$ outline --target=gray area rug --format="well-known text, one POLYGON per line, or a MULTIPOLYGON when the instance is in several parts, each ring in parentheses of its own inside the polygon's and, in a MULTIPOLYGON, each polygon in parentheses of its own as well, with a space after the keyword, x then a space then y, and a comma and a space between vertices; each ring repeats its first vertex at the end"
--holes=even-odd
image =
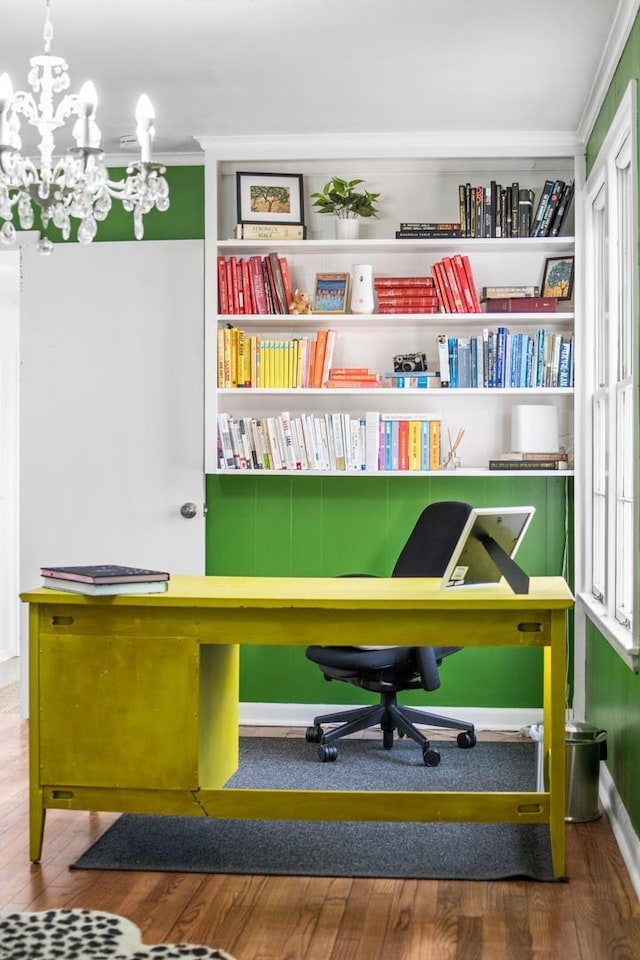
MULTIPOLYGON (((119 818, 71 867, 78 869, 123 870, 244 874, 456 879, 497 879, 523 877, 539 880, 553 880, 548 826, 524 824, 419 823, 229 820, 188 817, 127 814, 119 818)), ((535 754, 533 742, 479 742, 473 750, 460 750, 453 741, 437 743, 443 759, 439 767, 424 767, 419 748, 411 742, 401 740, 388 752, 375 740, 342 741, 336 763, 319 763, 315 746, 300 738, 242 738, 239 770, 227 784, 234 787, 377 790, 474 790, 505 791, 535 789, 535 754)))

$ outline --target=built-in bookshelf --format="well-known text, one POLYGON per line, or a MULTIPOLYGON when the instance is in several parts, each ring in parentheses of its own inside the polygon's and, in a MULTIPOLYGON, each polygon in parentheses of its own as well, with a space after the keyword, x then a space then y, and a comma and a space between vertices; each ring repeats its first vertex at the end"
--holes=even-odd
MULTIPOLYGON (((479 341, 484 332, 506 327, 515 345, 535 338, 541 329, 561 342, 573 344, 575 321, 573 301, 560 301, 555 312, 486 313, 424 313, 362 314, 232 314, 219 312, 217 258, 266 258, 271 252, 286 259, 292 287, 312 296, 317 273, 351 273, 355 264, 370 264, 375 277, 429 275, 435 262, 458 253, 469 258, 477 291, 490 286, 540 284, 547 259, 574 255, 571 217, 562 236, 503 238, 392 239, 401 221, 451 221, 456 217, 459 185, 465 181, 518 180, 539 194, 547 179, 572 179, 574 164, 572 156, 523 161, 485 158, 480 160, 424 158, 414 160, 373 158, 340 160, 309 158, 298 161, 259 159, 259 142, 236 143, 237 160, 229 156, 233 144, 214 140, 203 141, 207 158, 207 392, 205 465, 208 473, 225 471, 240 475, 270 474, 287 470, 296 476, 388 474, 379 448, 383 433, 380 422, 413 421, 414 451, 411 468, 395 470, 399 476, 441 472, 435 459, 415 455, 416 424, 438 422, 443 462, 448 451, 449 438, 464 432, 457 453, 459 475, 489 475, 489 461, 510 450, 511 413, 516 404, 546 404, 556 408, 561 444, 569 451, 569 468, 573 451, 573 385, 534 386, 392 387, 384 378, 378 387, 265 386, 230 386, 222 373, 223 331, 232 325, 248 342, 271 341, 290 344, 317 337, 319 331, 333 331, 333 367, 367 369, 382 377, 393 369, 393 357, 399 354, 425 354, 429 373, 440 370, 439 338, 479 341), (247 170, 303 173, 307 240, 236 240, 235 173, 247 170), (380 219, 364 222, 360 239, 334 240, 334 222, 311 209, 308 197, 334 174, 364 177, 367 187, 380 193, 380 219), (274 469, 250 454, 251 422, 273 420, 285 444, 292 441, 298 453, 274 469), (314 424, 321 444, 321 422, 327 435, 325 455, 301 465, 302 424, 314 424), (218 428, 222 421, 244 435, 245 453, 233 461, 224 455, 218 428), (334 454, 358 431, 379 449, 363 450, 350 466, 346 457, 334 454), (328 441, 338 422, 341 436, 328 441), (372 426, 374 419, 379 428, 375 441, 372 426)), ((536 471, 536 475, 557 475, 559 471, 536 471)), ((265 141, 264 158, 273 155, 265 141)), ((531 475, 526 469, 509 475, 531 475)))

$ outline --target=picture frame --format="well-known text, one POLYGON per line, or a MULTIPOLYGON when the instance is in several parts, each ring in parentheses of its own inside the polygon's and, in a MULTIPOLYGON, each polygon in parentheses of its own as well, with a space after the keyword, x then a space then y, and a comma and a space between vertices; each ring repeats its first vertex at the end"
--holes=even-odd
POLYGON ((571 300, 573 295, 574 273, 574 255, 548 257, 545 262, 541 287, 541 297, 555 297, 559 300, 571 300))
POLYGON ((303 174, 267 172, 236 172, 237 200, 237 218, 239 224, 304 224, 303 185, 303 174))
POLYGON ((345 314, 347 309, 350 273, 316 273, 313 303, 313 313, 345 314))

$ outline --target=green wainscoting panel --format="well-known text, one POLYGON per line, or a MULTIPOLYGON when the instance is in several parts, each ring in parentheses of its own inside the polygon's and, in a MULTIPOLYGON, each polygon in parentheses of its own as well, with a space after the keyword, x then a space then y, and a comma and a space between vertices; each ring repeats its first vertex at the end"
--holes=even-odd
POLYGON ((589 624, 587 632, 587 654, 586 658, 588 721, 607 730, 608 766, 636 832, 640 834, 640 720, 640 675, 632 672, 606 640, 593 626, 589 624))
MULTIPOLYGON (((423 507, 434 500, 461 499, 479 506, 535 505, 536 515, 519 556, 523 567, 532 575, 556 575, 562 572, 567 497, 572 485, 571 478, 448 477, 338 477, 236 476, 219 474, 207 476, 207 573, 211 575, 334 576, 351 573, 390 575, 397 556, 423 507)), ((429 703, 465 706, 529 707, 541 704, 542 660, 540 650, 468 649, 448 661, 443 669, 443 689, 428 697, 429 703)), ((323 681, 317 667, 307 661, 301 648, 250 647, 242 649, 240 697, 244 701, 270 702, 369 703, 370 695, 347 685, 323 681)), ((406 702, 425 703, 426 696, 419 691, 405 696, 406 702)), ((366 642, 366 638, 354 637, 354 642, 366 642)))
MULTIPOLYGON (((152 211, 144 217, 144 240, 200 239, 204 237, 204 166, 167 166, 166 177, 169 185, 170 197, 170 208, 164 212, 152 211)), ((120 201, 115 201, 106 220, 99 223, 95 242, 135 240, 132 213, 124 210, 120 201)), ((60 230, 50 224, 46 230, 46 235, 55 243, 63 242, 60 230)), ((121 180, 125 174, 125 168, 109 168, 109 176, 116 181, 121 180)), ((34 204, 35 221, 33 229, 43 231, 38 206, 34 204)), ((72 220, 71 236, 68 242, 76 242, 77 220, 72 220)), ((17 213, 13 221, 18 230, 17 213)))

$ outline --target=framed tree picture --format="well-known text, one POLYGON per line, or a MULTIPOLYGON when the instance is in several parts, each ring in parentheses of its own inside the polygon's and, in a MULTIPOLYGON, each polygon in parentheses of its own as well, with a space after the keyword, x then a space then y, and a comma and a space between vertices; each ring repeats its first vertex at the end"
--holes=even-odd
POLYGON ((291 224, 304 224, 303 193, 303 178, 300 174, 256 173, 236 172, 237 194, 237 207, 238 223, 291 224))
POLYGON ((559 256, 546 258, 541 288, 541 297, 555 297, 560 300, 571 300, 573 293, 574 271, 574 256, 559 256))

